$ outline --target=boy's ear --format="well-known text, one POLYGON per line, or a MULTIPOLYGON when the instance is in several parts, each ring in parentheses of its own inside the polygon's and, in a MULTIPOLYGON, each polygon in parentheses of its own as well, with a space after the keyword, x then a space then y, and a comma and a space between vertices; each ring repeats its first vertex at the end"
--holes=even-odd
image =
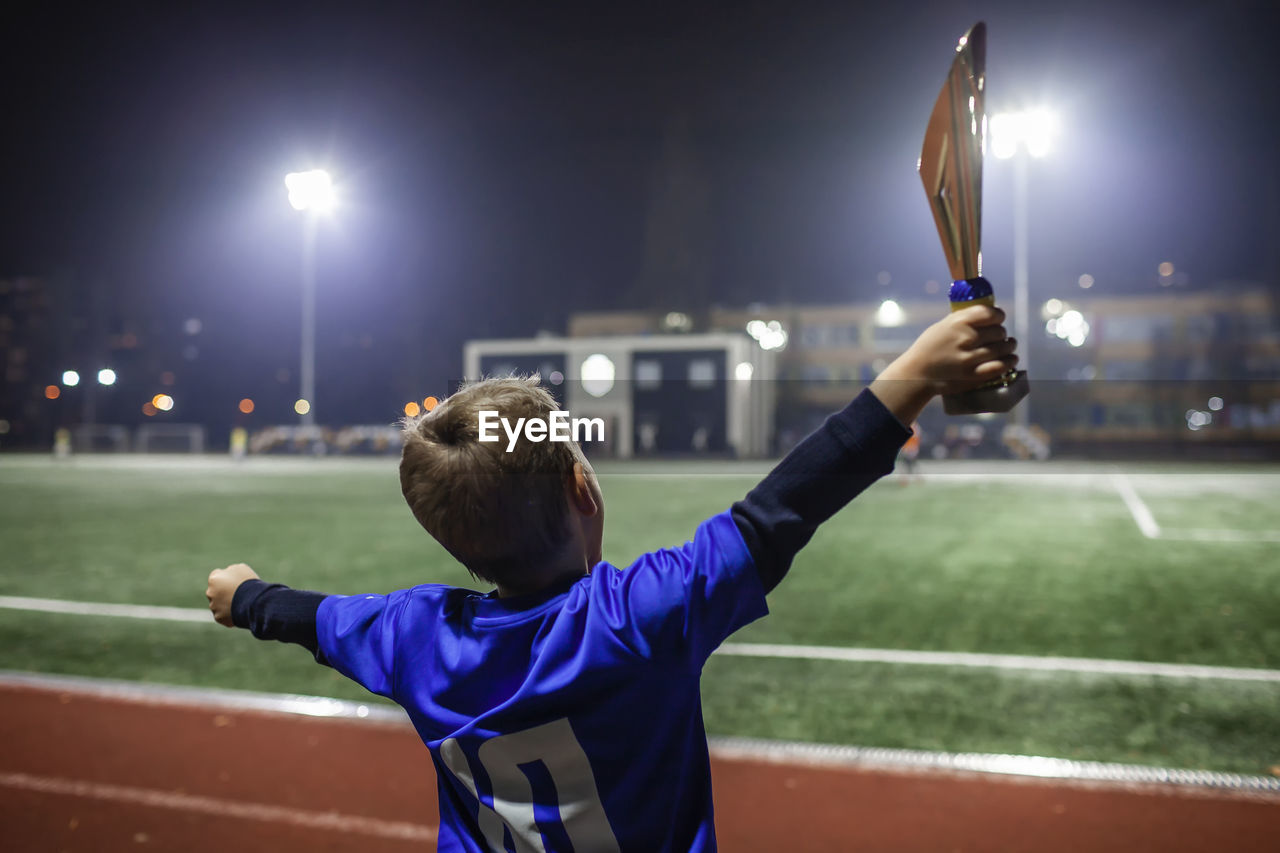
POLYGON ((571 504, 580 514, 588 517, 593 516, 600 510, 593 493, 584 468, 581 462, 575 462, 573 470, 569 477, 568 487, 571 504))

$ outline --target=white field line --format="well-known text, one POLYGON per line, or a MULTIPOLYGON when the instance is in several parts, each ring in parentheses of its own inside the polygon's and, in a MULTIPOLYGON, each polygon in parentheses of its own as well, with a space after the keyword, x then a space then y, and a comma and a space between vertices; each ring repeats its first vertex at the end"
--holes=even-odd
MULTIPOLYGON (((734 656, 821 660, 861 663, 880 663, 1017 670, 1067 672, 1111 675, 1280 682, 1280 670, 1100 659, 946 652, 782 644, 730 643, 722 644, 717 653, 734 656)), ((205 609, 104 604, 47 599, 0 596, 0 609, 30 610, 80 615, 107 616, 215 624, 210 613, 205 609)))
POLYGON ((1161 538, 1179 541, 1219 542, 1238 543, 1263 542, 1275 542, 1280 543, 1280 531, 1256 531, 1225 529, 1180 529, 1171 531, 1165 529, 1162 533, 1161 538))
POLYGON ((1111 482, 1125 503, 1139 529, 1147 538, 1156 539, 1161 537, 1162 532, 1149 509, 1137 493, 1128 479, 1122 474, 1112 474, 1111 482))
POLYGON ((159 606, 131 605, 10 596, 0 596, 0 608, 76 615, 107 616, 165 621, 196 622, 215 624, 211 612, 206 609, 159 606))
POLYGON ((1110 478, 1113 486, 1125 503, 1140 531, 1149 539, 1163 539, 1173 541, 1188 541, 1238 543, 1263 542, 1280 542, 1280 531, 1259 531, 1224 529, 1163 529, 1155 520, 1150 510, 1126 476, 1119 473, 1113 473, 1110 478))
POLYGON ((844 662, 925 665, 1114 675, 1280 682, 1280 670, 1100 659, 903 650, 775 644, 724 643, 717 652, 721 655, 840 661, 844 662))
POLYGON ((419 824, 370 818, 333 812, 322 812, 224 799, 153 789, 0 771, 0 787, 49 794, 69 796, 200 814, 221 818, 234 818, 292 825, 309 829, 428 843, 436 840, 437 834, 433 827, 419 824))

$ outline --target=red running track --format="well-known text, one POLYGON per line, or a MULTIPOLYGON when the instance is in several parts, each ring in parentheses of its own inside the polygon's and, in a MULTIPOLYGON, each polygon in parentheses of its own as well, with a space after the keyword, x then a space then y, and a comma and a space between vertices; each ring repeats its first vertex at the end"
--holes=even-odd
MULTIPOLYGON (((57 688, 0 687, 0 849, 17 853, 55 851, 103 853, 265 851, 366 851, 373 853, 432 850, 437 819, 432 766, 412 729, 403 725, 108 699, 57 688)), ((1203 789, 1102 787, 995 775, 884 771, 719 758, 713 760, 718 836, 723 851, 1044 851, 1183 851, 1280 850, 1280 798, 1203 789)))

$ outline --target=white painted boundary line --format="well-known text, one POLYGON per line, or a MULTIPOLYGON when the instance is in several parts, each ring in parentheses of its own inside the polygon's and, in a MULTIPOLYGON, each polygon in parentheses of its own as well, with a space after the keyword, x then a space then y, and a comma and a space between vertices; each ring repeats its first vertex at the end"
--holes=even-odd
POLYGON ((840 661, 845 662, 926 665, 1114 675, 1280 682, 1280 670, 1099 659, 902 650, 795 645, 736 643, 724 643, 717 654, 737 656, 840 661))
MULTIPOLYGON (((733 643, 722 644, 716 654, 735 656, 822 660, 861 663, 877 663, 1063 672, 1109 675, 1280 682, 1280 670, 1101 659, 1012 655, 777 644, 733 643)), ((80 615, 107 616, 214 624, 210 612, 200 608, 157 607, 0 596, 0 608, 80 615)))
POLYGON ((61 795, 202 814, 220 818, 235 818, 292 825, 310 829, 427 843, 436 840, 437 834, 433 827, 412 823, 377 819, 331 812, 319 812, 288 807, 259 804, 162 790, 0 771, 0 787, 49 794, 61 795))
MULTIPOLYGON (((710 737, 711 753, 719 759, 767 761, 786 764, 843 766, 870 769, 948 771, 1120 784, 1144 783, 1209 788, 1280 795, 1280 778, 1020 755, 946 752, 837 745, 731 737, 710 737)), ((71 692, 149 704, 166 704, 198 709, 211 708, 258 711, 315 716, 314 708, 326 708, 329 712, 320 716, 346 717, 366 722, 373 720, 397 723, 412 732, 412 726, 402 711, 386 706, 372 706, 363 714, 364 705, 340 699, 219 689, 178 687, 80 676, 48 675, 0 670, 0 686, 71 692)))
POLYGON ((22 687, 44 690, 67 691, 105 699, 145 704, 246 711, 257 711, 323 718, 355 720, 412 727, 407 714, 399 707, 381 703, 364 703, 319 696, 154 684, 132 681, 84 676, 47 674, 7 670, 0 670, 0 687, 22 687))
POLYGON ((728 737, 710 738, 712 754, 721 759, 767 761, 773 763, 852 767, 868 769, 965 772, 1123 785, 1168 785, 1218 789, 1280 797, 1280 778, 1216 772, 1010 754, 952 753, 902 749, 847 746, 728 737))
POLYGON ((1280 542, 1280 531, 1257 531, 1226 529, 1186 529, 1172 530, 1162 529, 1125 474, 1113 473, 1110 478, 1113 486, 1125 503, 1140 531, 1149 539, 1161 539, 1173 541, 1189 541, 1235 543, 1264 542, 1280 542))
POLYGON ((0 596, 0 608, 66 614, 96 616, 107 616, 165 621, 196 622, 214 624, 212 613, 206 609, 162 606, 131 605, 8 596, 0 596))

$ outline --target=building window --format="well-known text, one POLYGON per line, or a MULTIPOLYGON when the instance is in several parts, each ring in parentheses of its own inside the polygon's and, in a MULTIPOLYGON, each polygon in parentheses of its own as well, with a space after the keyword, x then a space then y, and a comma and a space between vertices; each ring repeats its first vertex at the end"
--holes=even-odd
POLYGON ((713 386, 715 382, 715 363, 710 359, 703 358, 691 360, 688 364, 688 381, 690 386, 696 388, 707 388, 713 386))
POLYGON ((662 379, 662 366, 660 362, 655 360, 646 359, 635 361, 634 372, 638 390, 655 390, 661 387, 662 379))

